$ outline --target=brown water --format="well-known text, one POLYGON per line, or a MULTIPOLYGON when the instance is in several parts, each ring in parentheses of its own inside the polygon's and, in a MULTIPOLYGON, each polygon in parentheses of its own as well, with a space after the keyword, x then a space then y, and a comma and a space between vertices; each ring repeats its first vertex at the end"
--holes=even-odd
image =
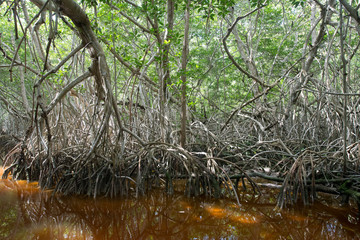
POLYGON ((351 209, 337 207, 337 201, 332 202, 331 198, 325 198, 310 208, 297 207, 279 212, 274 211, 275 192, 267 190, 261 198, 246 194, 241 195, 241 206, 230 200, 190 199, 179 194, 172 197, 168 197, 160 191, 155 191, 147 196, 140 199, 115 200, 103 199, 96 200, 83 198, 69 197, 51 197, 51 192, 40 192, 36 183, 28 183, 24 181, 18 181, 0 180, 0 239, 126 239, 360 239, 360 221, 356 217, 355 207, 351 209))

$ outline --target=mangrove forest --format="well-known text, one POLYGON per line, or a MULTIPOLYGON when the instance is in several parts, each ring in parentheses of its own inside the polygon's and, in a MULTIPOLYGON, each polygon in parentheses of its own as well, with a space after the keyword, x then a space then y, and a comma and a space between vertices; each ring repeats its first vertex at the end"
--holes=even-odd
MULTIPOLYGON (((360 0, 88 0, 0 0, 0 164, 4 169, 2 178, 37 183, 42 191, 51 190, 52 194, 71 197, 80 196, 97 199, 148 199, 158 191, 172 197, 180 192, 189 199, 230 199, 240 207, 245 193, 261 198, 263 188, 276 192, 274 203, 278 212, 300 203, 301 207, 312 206, 323 193, 340 204, 349 206, 360 214, 360 54, 360 0)), ((68 200, 62 203, 67 210, 73 204, 68 200)))

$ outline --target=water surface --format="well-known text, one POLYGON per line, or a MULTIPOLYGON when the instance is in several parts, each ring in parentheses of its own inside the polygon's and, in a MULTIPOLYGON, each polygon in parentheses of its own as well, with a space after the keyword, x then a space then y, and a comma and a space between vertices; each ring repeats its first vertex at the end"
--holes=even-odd
POLYGON ((180 194, 170 197, 159 190, 139 199, 95 199, 88 198, 51 196, 51 192, 40 192, 36 183, 28 183, 24 181, 18 181, 0 180, 0 239, 102 239, 227 239, 360 239, 360 222, 356 215, 356 208, 342 208, 338 206, 338 201, 328 197, 323 197, 321 201, 309 208, 297 207, 281 211, 274 211, 276 190, 264 190, 265 194, 261 197, 256 197, 249 193, 245 193, 240 196, 241 207, 229 199, 216 200, 201 198, 187 198, 180 194))

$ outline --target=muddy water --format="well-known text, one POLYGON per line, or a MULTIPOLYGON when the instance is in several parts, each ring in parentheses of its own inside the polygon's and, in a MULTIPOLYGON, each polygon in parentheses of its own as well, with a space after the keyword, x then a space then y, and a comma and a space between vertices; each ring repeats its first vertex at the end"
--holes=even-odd
POLYGON ((355 208, 339 208, 337 202, 325 197, 319 202, 310 208, 297 207, 279 212, 274 211, 276 192, 264 190, 264 196, 258 198, 248 194, 241 195, 241 206, 230 200, 190 199, 179 194, 172 197, 168 197, 160 191, 155 191, 147 196, 137 200, 133 199, 119 200, 100 199, 96 200, 84 198, 51 196, 51 192, 40 192, 36 183, 28 183, 24 181, 16 181, 0 180, 0 239, 108 239, 274 239, 360 239, 360 221, 356 217, 355 208))

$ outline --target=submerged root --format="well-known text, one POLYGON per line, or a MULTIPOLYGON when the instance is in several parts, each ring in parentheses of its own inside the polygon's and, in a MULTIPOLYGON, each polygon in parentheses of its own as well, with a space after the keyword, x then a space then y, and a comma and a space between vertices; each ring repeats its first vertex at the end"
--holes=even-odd
POLYGON ((308 205, 316 199, 317 192, 324 192, 332 194, 341 195, 345 194, 341 187, 339 189, 340 184, 350 181, 355 182, 359 185, 360 184, 357 172, 348 172, 347 176, 342 173, 342 162, 320 153, 307 150, 300 154, 294 161, 290 168, 287 172, 284 179, 281 179, 282 183, 281 189, 277 201, 277 207, 281 209, 285 207, 288 204, 292 205, 296 203, 300 200, 302 201, 304 205, 308 205))

